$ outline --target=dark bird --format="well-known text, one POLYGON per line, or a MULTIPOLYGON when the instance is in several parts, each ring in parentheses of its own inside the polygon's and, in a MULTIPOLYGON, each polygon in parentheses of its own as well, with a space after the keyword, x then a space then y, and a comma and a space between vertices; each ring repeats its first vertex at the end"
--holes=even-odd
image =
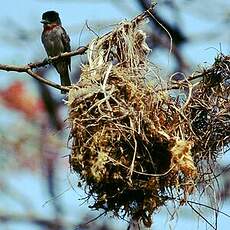
MULTIPOLYGON (((54 11, 48 11, 44 13, 43 12, 41 23, 43 23, 43 30, 41 38, 42 42, 49 57, 51 57, 59 55, 62 53, 71 51, 70 43, 70 39, 64 28, 62 27, 61 20, 58 13, 54 11)), ((61 83, 61 85, 66 86, 72 85, 69 76, 69 70, 71 70, 71 58, 69 57, 55 62, 53 64, 57 71, 60 75, 61 83)), ((65 93, 64 89, 60 92, 65 95, 65 93)))

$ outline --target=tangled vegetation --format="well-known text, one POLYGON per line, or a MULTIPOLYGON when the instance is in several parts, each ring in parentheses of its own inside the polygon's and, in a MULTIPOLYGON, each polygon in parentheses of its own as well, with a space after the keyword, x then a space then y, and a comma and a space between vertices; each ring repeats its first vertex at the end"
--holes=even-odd
POLYGON ((217 58, 212 68, 208 69, 177 82, 171 81, 166 82, 159 76, 155 74, 153 68, 148 59, 149 49, 145 41, 146 35, 140 28, 147 14, 142 14, 130 22, 126 21, 122 22, 111 32, 91 42, 88 51, 88 64, 82 66, 81 82, 70 90, 68 99, 69 113, 68 121, 71 129, 70 138, 72 142, 71 165, 72 169, 78 173, 87 193, 94 201, 92 208, 113 212, 115 216, 126 215, 143 222, 148 227, 152 225, 151 217, 154 211, 160 207, 173 197, 177 197, 181 205, 185 203, 189 195, 193 193, 199 183, 207 183, 208 165, 212 165, 220 154, 229 146, 230 134, 229 94, 230 80, 230 58, 222 55, 217 58))

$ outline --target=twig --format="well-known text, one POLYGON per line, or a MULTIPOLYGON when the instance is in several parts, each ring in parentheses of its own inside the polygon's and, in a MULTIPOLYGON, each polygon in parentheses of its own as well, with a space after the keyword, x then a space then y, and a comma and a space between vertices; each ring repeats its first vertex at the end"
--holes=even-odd
POLYGON ((189 203, 188 204, 195 213, 199 216, 211 227, 216 230, 215 226, 210 223, 210 221, 209 221, 200 213, 189 203))
POLYGON ((221 211, 218 209, 212 207, 208 205, 201 203, 189 200, 187 200, 187 203, 190 203, 198 205, 209 209, 219 213, 229 218, 230 218, 230 215, 226 213, 221 211))
POLYGON ((27 66, 31 69, 45 66, 46 65, 50 64, 50 61, 52 64, 52 62, 60 60, 60 59, 73 56, 82 55, 85 53, 88 48, 88 44, 87 46, 83 46, 79 47, 75 50, 70 52, 66 52, 61 54, 57 56, 51 57, 49 59, 45 59, 45 60, 34 63, 27 64, 29 65, 27 66))
POLYGON ((30 69, 26 69, 28 70, 24 71, 34 78, 39 81, 52 87, 63 91, 63 90, 68 91, 69 91, 69 87, 63 86, 51 81, 44 78, 38 74, 34 72, 30 69))
POLYGON ((77 226, 76 226, 75 230, 80 229, 83 227, 84 227, 91 223, 95 221, 105 214, 106 214, 106 211, 103 212, 97 216, 95 218, 91 219, 85 223, 81 224, 77 226))

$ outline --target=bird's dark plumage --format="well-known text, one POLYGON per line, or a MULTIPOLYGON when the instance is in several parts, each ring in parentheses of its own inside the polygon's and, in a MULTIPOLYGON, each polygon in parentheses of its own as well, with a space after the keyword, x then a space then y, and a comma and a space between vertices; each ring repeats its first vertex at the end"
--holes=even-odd
POLYGON ((42 20, 46 20, 51 23, 53 22, 57 22, 58 21, 61 26, 61 21, 59 15, 56 11, 46 11, 48 12, 43 13, 42 18, 42 20))
MULTIPOLYGON (((48 11, 44 13, 43 12, 41 23, 45 24, 44 25, 43 28, 42 37, 41 35, 42 42, 49 57, 50 56, 56 56, 61 54, 62 53, 71 51, 70 43, 70 39, 64 28, 62 27, 60 18, 58 13, 54 11, 48 11)), ((71 70, 71 61, 70 57, 53 63, 53 64, 57 71, 60 75, 61 81, 61 85, 67 86, 71 85, 71 82, 69 76, 69 70, 71 70)), ((66 93, 63 90, 62 93, 66 93)))

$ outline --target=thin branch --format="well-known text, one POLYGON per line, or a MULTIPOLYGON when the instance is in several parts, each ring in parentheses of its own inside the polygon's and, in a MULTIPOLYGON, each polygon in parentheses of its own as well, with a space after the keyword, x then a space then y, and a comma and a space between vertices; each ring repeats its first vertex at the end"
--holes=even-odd
POLYGON ((23 71, 27 73, 32 77, 39 81, 52 87, 63 91, 63 90, 68 91, 69 91, 69 87, 63 86, 54 82, 51 81, 44 78, 38 74, 34 72, 30 69, 25 70, 27 71, 23 71))
POLYGON ((195 213, 199 216, 211 227, 216 230, 217 230, 214 225, 211 224, 202 214, 198 211, 189 203, 188 204, 195 213))
POLYGON ((33 63, 28 64, 23 66, 11 65, 4 64, 0 64, 0 70, 18 72, 22 72, 26 73, 37 80, 54 88, 64 91, 69 91, 69 87, 63 86, 54 82, 48 80, 31 70, 34 68, 36 68, 44 66, 60 59, 72 56, 81 55, 85 53, 85 52, 88 48, 88 46, 83 46, 85 47, 80 47, 73 51, 69 52, 62 53, 61 55, 55 56, 45 60, 33 63))
POLYGON ((85 223, 81 224, 77 226, 76 226, 75 230, 80 229, 83 227, 84 227, 93 222, 100 218, 102 216, 106 214, 106 211, 103 212, 97 216, 95 218, 91 219, 85 223))
POLYGON ((187 200, 187 203, 195 204, 209 209, 219 213, 229 218, 230 218, 230 215, 226 213, 221 211, 222 210, 217 209, 205 204, 189 200, 187 200))
POLYGON ((10 65, 0 64, 0 70, 16 72, 22 72, 26 73, 37 80, 41 82, 57 89, 62 90, 69 91, 69 88, 64 86, 62 86, 54 82, 48 80, 44 78, 38 74, 32 71, 29 65, 22 66, 10 65))
POLYGON ((49 59, 45 59, 45 60, 34 63, 27 64, 29 65, 27 66, 31 69, 35 68, 42 67, 51 63, 55 61, 57 61, 63 58, 74 56, 86 54, 85 53, 88 48, 88 44, 87 46, 83 46, 79 47, 75 50, 70 52, 61 53, 61 54, 57 56, 51 57, 49 59))

